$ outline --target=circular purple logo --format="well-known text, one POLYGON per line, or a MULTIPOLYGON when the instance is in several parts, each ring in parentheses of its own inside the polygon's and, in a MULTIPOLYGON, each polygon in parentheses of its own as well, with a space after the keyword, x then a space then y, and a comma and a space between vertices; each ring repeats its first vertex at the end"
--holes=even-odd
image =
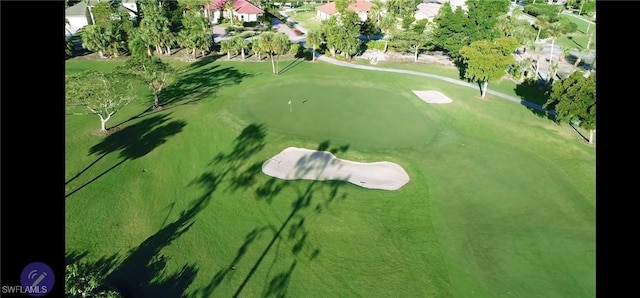
POLYGON ((45 295, 52 291, 55 279, 52 269, 46 264, 41 262, 33 262, 26 266, 21 273, 21 278, 22 292, 34 297, 39 297, 45 295))

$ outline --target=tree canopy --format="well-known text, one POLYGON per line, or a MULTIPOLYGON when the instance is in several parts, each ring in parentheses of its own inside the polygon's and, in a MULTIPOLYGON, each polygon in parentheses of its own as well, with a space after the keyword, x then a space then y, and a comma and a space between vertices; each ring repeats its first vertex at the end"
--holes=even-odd
POLYGON ((132 100, 134 94, 130 79, 119 74, 111 73, 106 73, 92 70, 88 70, 74 75, 67 75, 65 78, 65 97, 68 106, 79 106, 86 107, 91 114, 99 115, 101 122, 100 131, 107 131, 106 122, 115 114, 132 100))
POLYGON ((577 123, 581 127, 591 130, 595 129, 596 125, 596 74, 591 72, 589 76, 585 76, 585 72, 576 71, 564 79, 554 83, 549 94, 550 98, 542 107, 555 109, 556 113, 556 120, 568 123, 577 123))
POLYGON ((515 61, 513 54, 518 45, 517 41, 513 38, 498 38, 493 41, 480 40, 472 43, 468 46, 464 46, 460 51, 461 60, 464 66, 464 77, 469 80, 480 83, 484 85, 481 89, 481 96, 484 97, 486 90, 489 81, 497 80, 503 77, 506 73, 506 71, 515 61))

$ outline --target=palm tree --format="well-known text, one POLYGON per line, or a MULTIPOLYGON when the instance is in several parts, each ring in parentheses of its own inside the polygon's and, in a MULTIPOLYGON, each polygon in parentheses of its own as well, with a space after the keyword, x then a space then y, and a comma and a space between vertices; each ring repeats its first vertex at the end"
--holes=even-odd
POLYGON ((258 41, 259 40, 253 40, 253 41, 251 44, 251 51, 255 53, 256 58, 259 62, 261 59, 261 54, 260 56, 261 51, 260 44, 258 41))
POLYGON ((307 37, 307 41, 312 48, 313 49, 312 56, 312 62, 315 62, 315 59, 316 49, 321 46, 324 41, 323 42, 323 37, 321 32, 314 30, 308 32, 307 37))
POLYGON ((225 39, 220 42, 220 51, 222 52, 226 52, 228 60, 232 59, 231 58, 231 51, 233 50, 232 41, 233 43, 232 39, 225 39))
POLYGON ((371 3, 373 3, 373 5, 369 11, 370 16, 374 21, 377 27, 380 27, 381 21, 384 14, 385 6, 385 4, 380 0, 371 0, 371 3))
POLYGON ((249 41, 248 41, 243 38, 239 36, 238 35, 238 39, 234 42, 236 43, 236 48, 240 50, 242 59, 244 62, 245 58, 245 53, 248 49, 250 45, 249 41))
POLYGON ((151 48, 151 44, 148 40, 148 38, 143 31, 138 28, 134 28, 131 33, 131 36, 128 41, 128 46, 131 56, 144 56, 145 54, 149 57, 152 56, 151 48))
MULTIPOLYGON (((66 34, 65 36, 65 51, 66 55, 71 56, 73 53, 74 45, 71 39, 72 38, 67 38, 66 34)), ((69 20, 66 17, 65 20, 65 26, 70 24, 69 20)), ((65 5, 68 5, 67 1, 66 3, 65 1, 65 5)))
POLYGON ((549 24, 549 17, 546 15, 541 15, 537 17, 535 23, 535 28, 536 26, 538 30, 535 41, 537 42, 539 39, 540 34, 542 29, 548 26, 549 24))
POLYGON ((233 17, 234 5, 233 0, 227 0, 227 1, 224 6, 224 7, 227 12, 227 17, 228 17, 230 21, 230 25, 232 26, 235 24, 233 23, 234 15, 233 17))
POLYGON ((109 44, 109 40, 107 34, 104 29, 95 25, 88 25, 83 27, 81 35, 84 47, 92 51, 97 51, 101 59, 102 58, 106 58, 104 53, 108 48, 109 44))
POLYGON ((587 45, 585 49, 579 50, 581 49, 576 49, 579 53, 573 66, 570 72, 571 73, 575 72, 580 63, 585 55, 589 52, 591 40, 592 40, 593 34, 591 34, 589 39, 587 45))
POLYGON ((562 46, 560 46, 560 49, 562 53, 558 58, 558 62, 561 62, 566 60, 566 56, 568 56, 571 52, 572 49, 568 47, 562 46))
POLYGON ((549 61, 551 67, 551 61, 553 61, 553 54, 555 42, 556 38, 560 36, 562 32, 560 25, 557 21, 556 23, 552 23, 546 28, 547 32, 547 33, 552 39, 551 49, 550 54, 549 61))
POLYGON ((539 43, 533 42, 529 44, 530 52, 532 52, 536 54, 536 58, 531 60, 531 68, 534 69, 535 73, 534 73, 536 78, 538 77, 538 73, 539 69, 541 51, 543 48, 541 44, 539 43), (535 65, 534 63, 535 60, 535 65))
POLYGON ((275 64, 273 56, 274 55, 274 51, 272 50, 272 46, 275 42, 275 33, 273 32, 268 31, 259 35, 257 43, 259 44, 258 46, 260 51, 265 53, 271 58, 272 66, 272 74, 276 74, 275 64))
POLYGON ((385 44, 384 51, 382 52, 386 52, 388 47, 388 42, 391 37, 391 33, 396 29, 396 26, 398 21, 393 15, 389 13, 385 14, 385 15, 381 21, 380 28, 383 31, 384 35, 385 44))
POLYGON ((559 69, 559 63, 555 61, 551 61, 549 65, 550 70, 550 74, 548 80, 549 83, 551 83, 555 81, 556 76, 559 69))
MULTIPOLYGON (((274 53, 278 55, 278 56, 286 54, 289 50, 291 46, 291 42, 289 38, 286 34, 282 32, 279 32, 275 34, 274 39, 274 44, 272 45, 272 49, 274 53)), ((276 64, 276 74, 279 74, 279 70, 278 66, 279 62, 279 59, 277 59, 276 64)))

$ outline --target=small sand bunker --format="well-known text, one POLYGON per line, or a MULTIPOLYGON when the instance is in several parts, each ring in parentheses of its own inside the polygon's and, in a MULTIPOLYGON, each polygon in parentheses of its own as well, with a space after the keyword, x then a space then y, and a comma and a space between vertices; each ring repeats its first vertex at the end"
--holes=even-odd
POLYGON ((311 180, 336 180, 347 181, 351 183, 362 187, 371 189, 396 190, 403 186, 410 180, 408 175, 400 165, 387 161, 368 163, 362 163, 339 159, 331 153, 326 151, 319 151, 293 147, 290 147, 285 149, 265 162, 262 167, 262 171, 267 175, 278 178, 288 180, 296 180, 300 179, 311 180))
POLYGON ((429 91, 413 91, 413 93, 417 95, 420 99, 428 103, 435 103, 439 104, 450 103, 453 101, 445 95, 441 93, 442 92, 427 90, 429 91))

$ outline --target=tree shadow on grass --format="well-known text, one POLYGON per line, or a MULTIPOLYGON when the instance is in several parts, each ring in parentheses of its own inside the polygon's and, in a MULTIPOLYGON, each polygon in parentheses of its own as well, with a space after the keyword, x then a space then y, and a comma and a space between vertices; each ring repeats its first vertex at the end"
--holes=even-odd
MULTIPOLYGON (((283 180, 269 177, 264 183, 256 183, 255 179, 250 183, 245 183, 241 186, 245 188, 252 187, 257 201, 271 204, 281 193, 285 189, 291 189, 296 193, 296 197, 291 206, 290 213, 278 228, 271 225, 257 227, 247 234, 244 242, 239 248, 236 255, 229 263, 222 266, 207 285, 194 291, 193 295, 199 297, 207 297, 214 296, 215 291, 224 280, 230 282, 233 275, 242 272, 246 275, 232 296, 239 297, 269 253, 277 255, 267 269, 269 281, 263 285, 263 297, 284 297, 297 263, 307 257, 312 262, 320 253, 320 249, 307 243, 309 232, 305 226, 305 221, 308 211, 319 213, 337 198, 346 199, 346 194, 338 192, 340 188, 349 182, 336 180, 326 181, 313 180, 307 182, 283 180), (237 270, 236 266, 258 237, 264 233, 272 234, 272 238, 263 250, 258 258, 248 270, 237 270), (292 262, 287 270, 274 274, 270 273, 276 262, 292 262), (277 252, 283 246, 289 246, 291 250, 286 260, 279 258, 277 252)), ((325 152, 317 152, 306 155, 299 159, 294 170, 296 179, 303 179, 304 174, 315 173, 319 176, 332 162, 328 160, 325 152)), ((331 148, 329 141, 325 141, 318 146, 318 151, 328 151, 335 154, 347 152, 349 145, 331 148)), ((261 249, 257 247, 252 249, 261 249)))
POLYGON ((514 90, 517 96, 521 98, 521 104, 538 117, 553 120, 555 119, 555 111, 552 109, 546 109, 542 106, 548 101, 548 93, 550 89, 550 86, 546 84, 541 84, 538 80, 532 79, 528 79, 515 86, 514 90))
MULTIPOLYGON (((198 198, 194 200, 189 208, 181 212, 177 220, 165 225, 157 232, 128 253, 124 259, 120 260, 117 255, 102 258, 94 262, 84 262, 94 271, 99 273, 105 280, 104 288, 114 289, 127 297, 185 297, 185 291, 194 280, 199 270, 195 264, 184 264, 179 270, 172 272, 166 272, 168 257, 162 254, 162 250, 188 231, 194 225, 196 216, 209 205, 219 185, 226 179, 233 182, 237 174, 247 175, 240 168, 244 168, 243 163, 264 147, 264 140, 265 134, 263 126, 253 124, 246 127, 235 141, 233 150, 229 154, 222 153, 218 155, 210 165, 211 169, 192 181, 191 185, 195 185, 203 189, 203 194, 198 198)), ((110 152, 127 149, 125 145, 114 141, 113 143, 96 146, 92 152, 110 152)), ((78 252, 72 251, 66 254, 66 264, 79 263, 86 256, 88 252, 78 252)), ((124 152, 125 156, 136 157, 138 152, 144 152, 136 150, 128 153, 124 152)), ((162 118, 151 121, 156 117, 149 119, 149 123, 164 122, 162 118)), ((241 248, 238 253, 239 259, 244 252, 241 248)), ((133 133, 124 135, 131 137, 137 136, 133 133)), ((247 246, 253 240, 249 237, 247 241, 247 246)))
POLYGON ((66 264, 82 264, 84 268, 100 277, 104 282, 98 289, 112 289, 127 297, 182 297, 186 290, 196 277, 199 268, 194 264, 185 264, 178 271, 168 273, 166 268, 169 258, 160 252, 168 246, 191 228, 195 221, 195 216, 208 205, 210 196, 204 195, 193 203, 189 209, 183 211, 177 220, 165 226, 144 241, 137 247, 133 249, 122 259, 116 254, 98 259, 97 261, 89 262, 80 260, 88 253, 67 252, 66 264))
MULTIPOLYGON (((581 60, 576 68, 576 70, 586 71, 593 70, 592 64, 587 62, 585 57, 581 59, 581 60)), ((580 53, 576 55, 575 53, 571 53, 565 57, 566 62, 574 66, 579 56, 584 54, 580 53)), ((591 60, 593 60, 592 57, 591 60)))
POLYGON ((213 98, 218 89, 225 86, 229 86, 241 83, 245 79, 255 75, 244 72, 231 67, 223 67, 219 65, 208 66, 219 58, 216 56, 207 56, 198 61, 192 63, 177 74, 178 79, 159 94, 159 108, 155 109, 151 106, 137 115, 131 117, 111 127, 118 127, 130 121, 165 111, 187 104, 192 104, 207 98, 213 98))
POLYGON ((105 156, 114 152, 119 151, 120 161, 108 169, 64 196, 66 198, 90 184, 128 160, 136 159, 146 155, 159 146, 167 142, 168 138, 181 132, 186 125, 186 122, 182 120, 176 120, 170 121, 169 114, 164 114, 151 117, 126 127, 121 130, 107 136, 99 143, 90 148, 89 155, 98 154, 97 160, 93 162, 65 183, 65 186, 80 176, 105 156))
POLYGON ((293 68, 304 61, 306 59, 302 58, 296 58, 296 59, 290 62, 289 64, 279 71, 279 74, 282 74, 293 68))
POLYGON ((214 65, 210 67, 201 67, 182 73, 179 77, 177 81, 172 84, 159 95, 159 102, 161 106, 172 105, 171 106, 194 103, 213 96, 221 87, 239 84, 245 79, 254 75, 236 69, 232 67, 224 67, 220 65, 214 65))

